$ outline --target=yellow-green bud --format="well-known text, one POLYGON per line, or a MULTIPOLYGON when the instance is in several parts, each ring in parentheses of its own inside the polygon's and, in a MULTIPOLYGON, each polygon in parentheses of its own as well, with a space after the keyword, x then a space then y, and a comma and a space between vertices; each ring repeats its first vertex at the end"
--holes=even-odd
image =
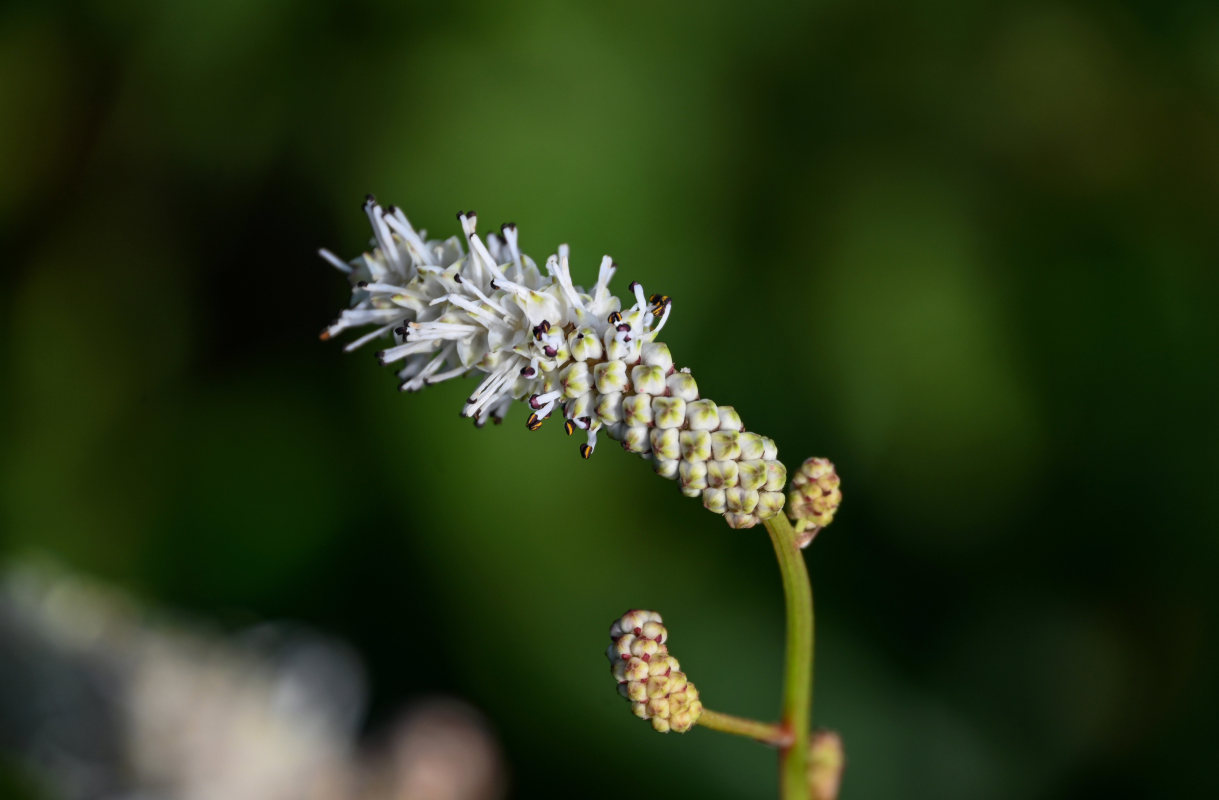
POLYGON ((806 547, 820 530, 830 524, 841 501, 840 479, 832 462, 824 458, 810 458, 805 460, 792 479, 788 499, 787 512, 794 524, 800 547, 806 547))
POLYGON ((697 689, 681 671, 679 662, 669 654, 666 643, 668 635, 658 612, 632 609, 612 624, 610 634, 613 641, 606 653, 620 694, 631 703, 633 713, 642 719, 650 720, 654 729, 659 732, 687 732, 703 712, 697 689))
POLYGON ((845 763, 845 758, 842 740, 837 732, 826 730, 819 730, 814 732, 810 742, 808 765, 808 776, 811 797, 815 800, 837 800, 845 763))

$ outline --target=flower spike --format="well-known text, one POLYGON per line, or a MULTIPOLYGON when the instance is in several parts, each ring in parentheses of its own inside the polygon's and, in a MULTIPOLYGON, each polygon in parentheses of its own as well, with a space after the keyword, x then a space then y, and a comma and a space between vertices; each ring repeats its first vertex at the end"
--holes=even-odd
POLYGON ((635 716, 650 721, 656 731, 685 733, 696 723, 703 710, 697 689, 680 670, 680 663, 667 652, 668 633, 659 614, 653 611, 631 610, 612 624, 609 635, 613 641, 607 651, 612 673, 618 684, 619 693, 630 702, 635 716))
POLYGON ((393 343, 377 352, 380 363, 397 365, 401 391, 413 391, 458 377, 477 377, 480 381, 461 413, 479 425, 502 419, 514 399, 530 405, 526 427, 535 431, 551 416, 559 413, 569 436, 578 428, 587 435, 578 452, 586 459, 593 455, 599 431, 652 462, 657 473, 679 482, 684 495, 696 497, 735 528, 749 528, 783 509, 786 474, 772 439, 744 430, 736 410, 704 398, 688 369, 677 369, 667 346, 655 339, 669 318, 673 300, 665 294, 647 294, 639 283, 631 282, 627 306, 607 289, 618 266, 606 255, 591 293, 573 283, 567 244, 544 261, 544 271, 520 251, 516 225, 507 224, 484 240, 476 232, 477 216, 471 211, 457 214, 464 236, 430 241, 396 207, 384 208, 370 195, 363 207, 373 231, 372 251, 346 263, 325 249, 320 255, 346 275, 352 286, 351 304, 321 335, 328 340, 350 328, 373 328, 346 346, 347 351, 388 335, 393 343))

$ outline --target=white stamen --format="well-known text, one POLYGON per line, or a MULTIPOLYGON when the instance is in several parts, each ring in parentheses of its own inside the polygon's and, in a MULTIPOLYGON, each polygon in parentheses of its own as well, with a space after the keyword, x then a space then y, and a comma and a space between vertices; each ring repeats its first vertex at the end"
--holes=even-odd
POLYGON ((518 243, 518 232, 514 224, 507 224, 501 229, 509 250, 512 255, 514 264, 516 269, 516 277, 519 278, 523 275, 524 269, 521 254, 518 243))
POLYGON ((483 291, 474 283, 467 281, 463 281, 462 287, 473 293, 477 298, 503 315, 508 315, 510 312, 496 300, 483 293, 483 291))
POLYGON ((471 313, 471 314, 492 324, 500 323, 501 320, 476 303, 458 295, 454 294, 447 294, 430 301, 429 305, 434 306, 447 303, 457 306, 471 313))
POLYGON ((538 419, 544 419, 548 418, 554 409, 555 403, 553 400, 540 407, 540 409, 535 412, 538 419))
POLYGON ((321 257, 345 274, 351 274, 353 271, 353 267, 340 259, 328 249, 322 248, 317 251, 321 257))
POLYGON ((420 342, 408 342, 387 348, 379 353, 379 360, 383 366, 400 360, 408 356, 432 351, 435 346, 430 340, 420 342))
POLYGON ((340 330, 348 327, 379 323, 383 324, 391 320, 400 320, 403 315, 402 310, 398 308, 374 309, 367 309, 355 308, 343 311, 336 324, 340 330))
POLYGON ((480 326, 449 323, 433 322, 409 322, 407 336, 407 341, 420 341, 432 339, 450 339, 465 338, 466 335, 479 332, 481 330, 480 326))
POLYGON ((345 352, 351 352, 370 341, 383 335, 399 325, 395 322, 391 322, 370 332, 347 344, 343 348, 345 352))
POLYGON ((450 370, 432 375, 427 379, 428 385, 433 385, 454 378, 462 376, 470 370, 464 366, 460 366, 450 370))
POLYGON ((509 359, 488 376, 480 385, 471 396, 471 401, 462 412, 467 417, 474 416, 479 413, 481 409, 497 399, 505 383, 509 381, 513 372, 519 369, 519 363, 514 359, 509 359))
POLYGON ((373 202, 365 204, 365 210, 373 228, 374 236, 381 251, 395 266, 402 267, 401 253, 395 243, 391 232, 384 219, 383 211, 379 204, 373 202))
POLYGON ((659 321, 656 325, 647 335, 647 337, 650 341, 655 339, 656 336, 664 326, 668 319, 672 305, 672 301, 665 303, 663 311, 659 321))
POLYGON ((368 282, 360 288, 372 293, 404 294, 408 292, 407 288, 401 286, 379 282, 368 282))
POLYGON ((438 370, 444 363, 450 350, 446 349, 430 361, 423 369, 418 372, 416 376, 402 384, 399 390, 408 391, 417 391, 423 388, 427 382, 428 376, 438 370))
POLYGON ((616 266, 609 255, 604 255, 600 265, 598 280, 594 287, 594 298, 600 289, 608 289, 608 285, 616 270, 616 266))
POLYGON ((412 259, 417 266, 426 264, 428 260, 427 246, 410 224, 406 217, 400 209, 395 209, 395 213, 384 217, 385 223, 402 237, 412 259))
POLYGON ((558 267, 555 274, 561 290, 568 302, 576 312, 578 318, 582 319, 586 311, 581 300, 575 290, 570 273, 569 256, 569 245, 561 244, 558 249, 558 267))
POLYGON ((646 311, 648 306, 644 295, 644 291, 642 287, 638 282, 633 282, 632 287, 636 300, 635 308, 646 311))

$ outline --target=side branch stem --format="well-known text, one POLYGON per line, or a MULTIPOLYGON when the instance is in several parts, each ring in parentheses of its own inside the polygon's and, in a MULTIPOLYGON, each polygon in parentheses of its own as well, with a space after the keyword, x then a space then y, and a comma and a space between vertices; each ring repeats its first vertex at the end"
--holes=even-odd
POLYGON ((717 712, 704 708, 696 724, 722 732, 747 737, 768 745, 779 747, 786 746, 790 741, 790 734, 780 726, 772 723, 765 723, 754 720, 717 712))
POLYGON ((812 695, 814 616, 811 586, 802 550, 796 545, 796 534, 783 513, 765 520, 780 568, 786 603, 786 641, 785 672, 781 727, 789 734, 787 746, 780 746, 780 795, 783 800, 807 800, 810 791, 807 772, 812 695))

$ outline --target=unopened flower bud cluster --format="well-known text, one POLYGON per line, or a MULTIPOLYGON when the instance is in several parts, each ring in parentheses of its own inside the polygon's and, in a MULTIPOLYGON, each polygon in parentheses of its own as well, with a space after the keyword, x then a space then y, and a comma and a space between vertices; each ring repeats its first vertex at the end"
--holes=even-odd
POLYGON ((793 521, 800 546, 806 546, 820 529, 830 524, 842 499, 840 479, 832 462, 824 458, 809 458, 804 461, 792 479, 787 512, 793 521))
POLYGON ((513 400, 526 401, 532 409, 525 425, 535 431, 552 415, 561 415, 566 434, 584 433, 578 452, 587 459, 594 452, 600 432, 621 443, 624 449, 651 459, 658 474, 678 481, 684 494, 696 497, 735 528, 748 528, 783 509, 786 471, 772 439, 745 430, 735 409, 703 398, 689 370, 676 368, 668 347, 655 339, 672 311, 669 296, 645 294, 638 282, 630 285, 632 305, 627 307, 607 289, 617 265, 607 256, 602 259, 597 283, 588 292, 572 283, 567 246, 548 258, 542 271, 519 250, 516 226, 507 224, 484 240, 476 234, 474 212, 458 214, 470 250, 467 255, 459 239, 428 240, 424 231, 416 231, 399 209, 384 209, 370 197, 364 208, 374 231, 375 250, 347 263, 325 250, 321 255, 346 274, 353 285, 352 305, 322 334, 327 339, 349 328, 370 326, 374 329, 347 345, 348 351, 379 337, 392 336, 395 344, 378 352, 382 364, 399 364, 400 389, 410 391, 453 378, 475 374, 482 378, 461 412, 479 424, 502 421, 513 400))
POLYGON ((845 756, 841 737, 837 732, 826 730, 817 730, 811 737, 807 764, 810 792, 812 800, 837 800, 845 766, 845 756))
POLYGON ((679 662, 669 654, 666 643, 668 636, 660 615, 655 611, 631 610, 613 623, 610 630, 612 642, 607 651, 612 673, 618 684, 619 693, 631 703, 633 712, 642 719, 649 720, 656 731, 685 733, 696 723, 703 710, 697 689, 681 671, 679 662))

